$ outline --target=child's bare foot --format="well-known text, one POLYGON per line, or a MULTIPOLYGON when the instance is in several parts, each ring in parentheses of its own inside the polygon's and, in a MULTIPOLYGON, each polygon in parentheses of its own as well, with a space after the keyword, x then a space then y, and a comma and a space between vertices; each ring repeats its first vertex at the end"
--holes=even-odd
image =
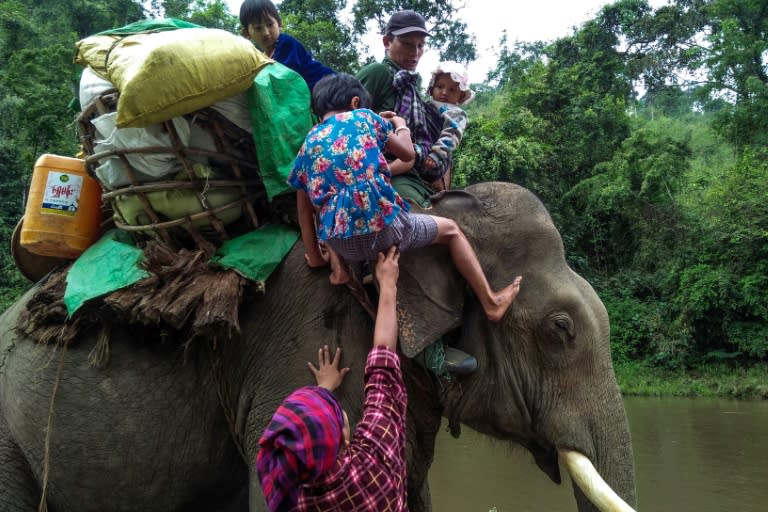
POLYGON ((328 260, 322 257, 322 255, 310 255, 309 253, 305 253, 304 257, 307 264, 310 268, 319 268, 328 265, 328 260))
POLYGON ((493 305, 485 311, 488 319, 493 322, 500 321, 513 301, 515 300, 520 290, 521 276, 517 276, 511 284, 497 293, 493 299, 493 305))
POLYGON ((345 266, 339 266, 337 267, 332 267, 332 271, 329 280, 332 285, 342 285, 346 284, 350 281, 351 277, 348 270, 345 266))

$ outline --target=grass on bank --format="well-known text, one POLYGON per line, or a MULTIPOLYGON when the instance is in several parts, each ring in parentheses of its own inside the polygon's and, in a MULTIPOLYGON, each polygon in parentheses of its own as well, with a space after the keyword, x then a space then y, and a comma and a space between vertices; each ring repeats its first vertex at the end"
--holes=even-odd
POLYGON ((768 364, 760 364, 747 368, 735 368, 724 365, 715 365, 694 369, 674 371, 650 367, 641 363, 631 363, 616 365, 615 370, 618 382, 624 396, 657 396, 714 397, 740 399, 768 399, 768 364))

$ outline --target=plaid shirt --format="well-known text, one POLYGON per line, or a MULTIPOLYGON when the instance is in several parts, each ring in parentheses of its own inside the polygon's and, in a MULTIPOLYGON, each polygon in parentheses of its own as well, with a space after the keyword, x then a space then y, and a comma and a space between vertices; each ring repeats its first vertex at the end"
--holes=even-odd
POLYGON ((330 512, 334 511, 407 512, 405 448, 405 425, 407 398, 397 353, 382 347, 376 347, 369 353, 365 373, 365 406, 363 417, 356 427, 352 440, 343 457, 330 472, 301 488, 295 512, 330 512))
POLYGON ((410 128, 414 149, 416 153, 414 167, 420 176, 428 182, 434 181, 443 176, 448 169, 442 159, 436 161, 437 167, 427 171, 424 166, 424 160, 429 154, 434 143, 441 133, 443 121, 437 108, 431 101, 425 102, 420 95, 416 88, 420 74, 414 71, 400 70, 393 77, 393 87, 397 92, 397 97, 395 105, 395 113, 406 120, 406 125, 410 128))

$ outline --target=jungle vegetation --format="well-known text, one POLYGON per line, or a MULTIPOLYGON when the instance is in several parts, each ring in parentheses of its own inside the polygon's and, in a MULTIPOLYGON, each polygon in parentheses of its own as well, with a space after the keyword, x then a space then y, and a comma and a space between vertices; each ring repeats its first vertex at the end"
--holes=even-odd
MULTIPOLYGON (((643 367, 686 374, 714 367, 736 375, 765 367, 768 360, 768 46, 768 0, 673 0, 655 10, 644 0, 621 0, 605 6, 596 16, 561 39, 508 44, 506 33, 499 40, 498 65, 475 87, 479 98, 468 107, 471 121, 454 163, 458 185, 490 180, 513 181, 531 189, 544 201, 562 234, 571 266, 593 284, 610 311, 614 359, 619 368, 643 367)), ((5 0, 0 6, 0 237, 5 245, 21 214, 34 162, 41 153, 77 154, 78 141, 70 105, 78 73, 71 61, 76 40, 147 17, 170 16, 236 32, 239 24, 222 0, 76 0, 60 1, 5 0)), ((283 0, 280 6, 285 28, 334 69, 353 72, 360 67, 361 34, 382 26, 391 12, 407 6, 425 14, 443 58, 467 62, 477 57, 474 41, 450 1, 356 0, 348 17, 337 16, 347 6, 345 0, 283 0)), ((9 306, 29 284, 17 271, 7 249, 0 252, 0 308, 9 306)))

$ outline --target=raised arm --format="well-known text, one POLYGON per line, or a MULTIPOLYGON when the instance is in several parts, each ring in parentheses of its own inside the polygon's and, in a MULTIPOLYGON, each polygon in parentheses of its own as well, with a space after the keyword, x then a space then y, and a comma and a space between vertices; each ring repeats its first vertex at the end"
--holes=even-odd
POLYGON ((396 351, 398 333, 397 328, 396 300, 399 271, 398 263, 400 255, 396 247, 392 245, 386 255, 379 253, 375 269, 376 278, 379 284, 379 297, 378 308, 375 326, 373 343, 374 347, 383 346, 396 351))

